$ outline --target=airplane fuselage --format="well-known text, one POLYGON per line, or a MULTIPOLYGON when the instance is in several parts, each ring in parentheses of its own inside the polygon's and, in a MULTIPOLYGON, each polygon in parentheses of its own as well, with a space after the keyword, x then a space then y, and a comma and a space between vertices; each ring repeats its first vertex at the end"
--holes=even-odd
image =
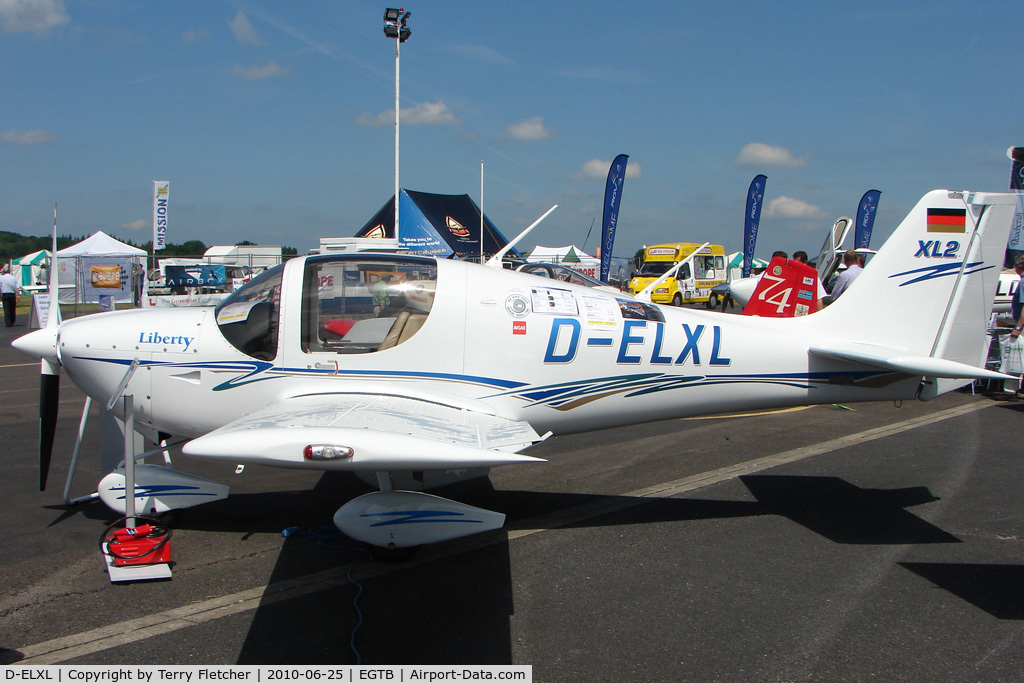
MULTIPOLYGON (((310 281, 312 266, 297 258, 285 265, 273 305, 277 307, 274 349, 244 352, 226 336, 225 309, 208 308, 130 311, 96 315, 64 323, 60 329, 60 360, 73 380, 89 394, 105 403, 135 357, 141 362, 125 390, 133 395, 137 422, 156 431, 189 437, 200 435, 268 405, 295 396, 338 393, 385 393, 510 416, 557 434, 593 428, 595 421, 607 427, 676 417, 808 403, 914 397, 920 378, 810 358, 807 349, 821 333, 811 329, 801 336, 801 320, 752 319, 723 313, 643 304, 629 297, 462 262, 378 255, 368 262, 366 257, 313 257, 321 274, 343 261, 356 273, 388 266, 436 271, 430 302, 405 303, 425 319, 411 336, 385 349, 379 341, 401 316, 363 316, 338 343, 313 338, 310 329, 322 326, 339 296, 310 281), (378 331, 365 347, 344 343, 361 328, 378 331), (319 311, 311 298, 314 289, 320 291, 319 311)), ((367 305, 369 292, 353 286, 348 301, 367 305)))

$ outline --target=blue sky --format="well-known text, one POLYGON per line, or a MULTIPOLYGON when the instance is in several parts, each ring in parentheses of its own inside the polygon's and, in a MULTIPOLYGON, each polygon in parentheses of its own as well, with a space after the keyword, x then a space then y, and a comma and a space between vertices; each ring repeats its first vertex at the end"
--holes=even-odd
MULTIPOLYGON (((882 190, 872 246, 877 247, 922 194, 933 188, 1006 190, 1010 174, 1005 148, 1024 143, 1023 2, 898 2, 523 2, 422 2, 406 5, 412 35, 401 50, 401 184, 411 190, 468 195, 480 203, 480 161, 485 163, 484 211, 509 238, 556 203, 557 209, 526 241, 531 244, 584 246, 592 254, 599 240, 603 186, 609 163, 619 152, 630 155, 614 254, 627 257, 642 245, 675 240, 708 241, 739 249, 747 186, 758 172, 768 177, 757 252, 817 250, 836 216, 854 215, 859 197, 870 188, 882 190)), ((358 1, 114 2, 106 0, 0 0, 0 229, 41 236, 50 230, 53 201, 59 202, 60 233, 87 234, 99 229, 140 243, 151 238, 151 180, 172 181, 168 240, 228 244, 243 240, 309 249, 323 236, 351 236, 392 196, 394 181, 394 43, 382 35, 383 3, 358 1)))

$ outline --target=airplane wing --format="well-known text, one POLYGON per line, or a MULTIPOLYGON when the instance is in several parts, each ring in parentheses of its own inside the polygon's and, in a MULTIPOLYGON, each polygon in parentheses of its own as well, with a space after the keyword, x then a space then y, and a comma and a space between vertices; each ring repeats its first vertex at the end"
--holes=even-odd
POLYGON ((809 350, 811 355, 834 360, 842 360, 905 373, 940 378, 963 379, 1017 379, 1001 373, 946 359, 913 354, 905 349, 862 343, 851 342, 826 345, 812 345, 809 350))
POLYGON ((542 439, 527 422, 411 398, 371 394, 321 394, 291 398, 278 402, 189 442, 182 449, 186 455, 242 463, 322 469, 378 471, 391 470, 457 469, 542 461, 542 459, 515 453, 542 439))

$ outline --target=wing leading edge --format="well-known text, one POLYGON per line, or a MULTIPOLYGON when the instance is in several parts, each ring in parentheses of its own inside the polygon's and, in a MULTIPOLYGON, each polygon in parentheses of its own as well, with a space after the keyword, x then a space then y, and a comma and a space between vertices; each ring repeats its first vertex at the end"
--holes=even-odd
POLYGON ((544 439, 526 422, 410 398, 368 394, 331 394, 289 398, 228 424, 185 444, 182 452, 190 456, 241 463, 316 469, 373 471, 394 470, 458 469, 543 461, 516 452, 544 439), (317 447, 330 446, 337 455, 328 459, 319 454, 310 460, 305 453, 307 446, 317 447))

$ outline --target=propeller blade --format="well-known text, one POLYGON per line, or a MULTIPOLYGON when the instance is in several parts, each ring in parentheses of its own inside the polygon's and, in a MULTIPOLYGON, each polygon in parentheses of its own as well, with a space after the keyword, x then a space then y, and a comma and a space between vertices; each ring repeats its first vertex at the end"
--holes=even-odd
POLYGON ((45 491, 51 459, 58 414, 59 390, 60 377, 51 364, 44 359, 41 364, 40 405, 40 436, 39 441, 40 491, 45 491))

